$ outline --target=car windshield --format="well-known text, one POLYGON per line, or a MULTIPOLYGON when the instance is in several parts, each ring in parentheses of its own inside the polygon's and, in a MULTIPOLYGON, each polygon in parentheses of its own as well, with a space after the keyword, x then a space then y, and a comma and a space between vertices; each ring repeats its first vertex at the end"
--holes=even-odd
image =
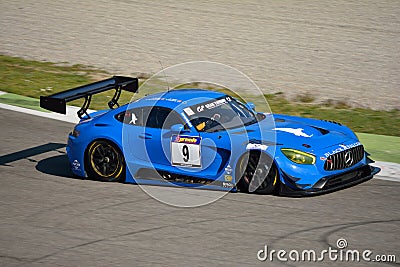
POLYGON ((185 108, 184 111, 189 118, 190 121, 199 132, 209 132, 224 131, 222 130, 237 128, 249 125, 257 122, 257 119, 252 111, 247 108, 243 104, 229 96, 226 96, 206 101, 202 103, 185 108))

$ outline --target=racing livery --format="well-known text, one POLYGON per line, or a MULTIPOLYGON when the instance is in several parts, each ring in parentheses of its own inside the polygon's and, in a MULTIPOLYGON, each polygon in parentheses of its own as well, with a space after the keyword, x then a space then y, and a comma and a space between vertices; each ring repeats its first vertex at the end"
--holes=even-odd
POLYGON ((75 175, 106 181, 117 181, 130 183, 194 187, 230 191, 253 192, 261 194, 275 193, 285 195, 301 196, 329 192, 353 185, 371 179, 381 169, 369 165, 372 161, 354 133, 347 127, 336 122, 291 116, 256 112, 251 103, 245 104, 231 96, 218 92, 192 88, 168 91, 147 96, 119 107, 118 100, 122 90, 138 92, 138 80, 134 78, 116 76, 112 78, 41 98, 41 107, 60 113, 65 113, 66 102, 85 97, 85 102, 78 115, 81 119, 69 135, 67 149, 72 171, 75 175), (110 109, 87 114, 92 95, 115 88, 115 95, 109 103, 110 109))

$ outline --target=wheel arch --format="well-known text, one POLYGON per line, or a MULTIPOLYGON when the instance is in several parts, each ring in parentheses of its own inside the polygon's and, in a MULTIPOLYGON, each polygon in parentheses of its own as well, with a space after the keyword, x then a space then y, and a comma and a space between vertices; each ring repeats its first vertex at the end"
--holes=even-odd
POLYGON ((85 146, 84 154, 86 158, 87 154, 87 153, 90 147, 94 142, 99 141, 104 141, 112 143, 116 147, 118 148, 122 155, 123 155, 123 150, 115 139, 107 137, 98 137, 93 139, 87 144, 86 148, 85 146))
MULTIPOLYGON (((107 142, 111 144, 121 153, 123 160, 124 167, 126 172, 126 160, 124 155, 123 150, 120 145, 115 139, 107 137, 97 137, 93 139, 87 144, 87 145, 84 150, 84 155, 83 153, 84 159, 84 167, 83 167, 87 178, 88 176, 89 160, 88 155, 89 157, 88 152, 90 148, 95 142, 99 141, 103 141, 107 142)), ((123 172, 123 176, 126 177, 126 173, 124 173, 123 172)))
POLYGON ((243 159, 243 158, 252 156, 253 155, 257 155, 259 156, 264 155, 269 158, 272 162, 272 167, 273 165, 276 169, 278 177, 277 178, 280 185, 281 181, 281 177, 280 172, 279 165, 275 157, 274 157, 265 151, 257 149, 250 149, 252 150, 248 150, 240 155, 237 160, 235 166, 235 176, 234 174, 235 184, 236 184, 238 189, 240 190, 240 185, 241 187, 240 180, 242 178, 237 176, 241 176, 240 165, 243 159))

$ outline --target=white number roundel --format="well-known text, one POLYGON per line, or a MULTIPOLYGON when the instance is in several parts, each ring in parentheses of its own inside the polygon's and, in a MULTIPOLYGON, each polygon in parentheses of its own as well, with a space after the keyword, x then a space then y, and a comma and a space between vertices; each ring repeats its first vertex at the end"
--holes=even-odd
POLYGON ((172 165, 178 166, 197 167, 201 167, 201 155, 200 151, 201 137, 195 136, 187 136, 173 135, 171 141, 172 165))

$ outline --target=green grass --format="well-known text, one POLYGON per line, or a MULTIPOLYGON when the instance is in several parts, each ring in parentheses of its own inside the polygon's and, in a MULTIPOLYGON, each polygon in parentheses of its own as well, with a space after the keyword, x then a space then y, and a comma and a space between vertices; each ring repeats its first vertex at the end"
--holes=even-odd
POLYGON ((35 97, 37 98, 41 95, 48 95, 58 91, 66 90, 72 87, 84 84, 90 81, 90 75, 95 70, 77 65, 71 66, 59 66, 53 63, 24 60, 19 58, 0 55, 0 90, 14 93, 25 96, 35 97))
POLYGON ((311 103, 292 103, 288 101, 281 95, 265 95, 271 109, 275 113, 281 113, 305 117, 329 120, 333 120, 343 124, 349 127, 354 131, 359 132, 375 134, 393 136, 400 136, 400 110, 385 111, 381 111, 359 108, 351 108, 342 103, 325 104, 319 105, 311 103))
MULTIPOLYGON (((22 96, 37 98, 49 95, 72 88, 92 82, 111 77, 112 74, 91 67, 79 65, 56 64, 49 62, 40 62, 2 55, 0 55, 0 91, 8 92, 22 96)), ((166 87, 162 81, 151 80, 153 81, 142 91, 134 95, 128 92, 122 92, 119 104, 128 103, 132 98, 136 99, 147 94, 158 91, 156 88, 159 84, 164 90, 166 87)), ((90 108, 95 110, 108 109, 107 103, 112 98, 114 91, 113 90, 93 96, 90 108)), ((81 106, 83 102, 83 99, 73 101, 68 104, 72 105, 81 106)), ((3 98, 1 103, 9 103, 12 100, 3 98)), ((18 100, 17 104, 22 102, 18 100)))
MULTIPOLYGON (((89 66, 60 64, 27 60, 10 56, 0 55, 0 90, 24 96, 38 98, 42 95, 48 95, 68 89, 112 76, 113 75, 89 66)), ((295 103, 287 101, 283 94, 270 94, 265 96, 268 102, 272 112, 321 119, 333 120, 348 126, 354 131, 359 132, 392 136, 400 136, 400 110, 386 111, 377 111, 368 109, 352 108, 348 106, 343 102, 319 104, 315 104, 313 96, 306 94, 297 98, 299 102, 295 103)), ((164 91, 167 87, 163 79, 152 79, 140 93, 135 95, 131 93, 123 92, 119 101, 121 104, 129 102, 132 98, 136 99, 144 95, 160 91, 164 91)), ((92 103, 90 108, 95 109, 101 109, 108 108, 107 103, 111 98, 114 92, 112 90, 93 96, 92 103)), ((245 100, 251 99, 256 105, 258 111, 269 111, 262 97, 253 97, 246 94, 245 100)), ((69 103, 73 105, 80 105, 84 100, 77 100, 69 103)), ((198 84, 201 87, 212 89, 212 86, 198 84)), ((222 88, 216 89, 222 91, 228 91, 222 88)))
MULTIPOLYGON (((383 111, 359 108, 353 108, 342 102, 336 102, 320 104, 313 103, 312 97, 306 94, 303 98, 299 97, 298 102, 289 102, 282 93, 277 94, 265 94, 263 99, 262 95, 258 97, 244 94, 239 98, 254 102, 256 106, 257 111, 278 113, 317 119, 336 121, 351 128, 353 131, 374 134, 393 136, 400 136, 400 110, 383 111), (267 106, 265 100, 268 104, 267 106)), ((232 95, 227 89, 216 89, 218 90, 232 95)), ((238 97, 234 93, 233 96, 238 97)))
MULTIPOLYGON (((90 67, 79 65, 71 65, 64 64, 62 65, 49 62, 41 62, 21 59, 21 58, 0 55, 0 91, 3 91, 29 97, 39 98, 39 96, 45 96, 105 78, 113 75, 100 70, 90 67)), ((90 107, 96 109, 107 108, 107 99, 111 99, 113 92, 107 92, 94 96, 92 102, 94 105, 90 107), (102 103, 101 105, 97 103, 102 103)), ((84 100, 77 100, 70 103, 78 106, 82 104, 84 100)), ((8 102, 4 98, 3 103, 8 102)))
POLYGON ((376 135, 363 133, 357 133, 357 135, 365 147, 366 151, 371 154, 371 158, 378 161, 382 161, 400 163, 400 137, 376 135))
MULTIPOLYGON (((264 98, 249 95, 233 96, 251 101, 255 103, 258 111, 263 111, 323 119, 334 120, 348 126, 356 131, 361 141, 374 160, 385 161, 400 163, 400 118, 400 110, 386 111, 376 111, 368 109, 351 108, 343 102, 337 103, 328 103, 321 105, 315 105, 313 96, 307 95, 299 97, 297 103, 290 102, 281 94, 263 95, 267 99, 270 109, 266 106, 264 98)), ((0 90, 11 93, 0 95, 0 102, 43 111, 39 106, 39 96, 51 94, 112 76, 112 74, 93 68, 79 65, 60 65, 52 63, 32 61, 0 55, 0 90)), ((166 90, 167 86, 163 78, 150 80, 138 94, 123 92, 119 102, 122 104, 141 97, 148 94, 166 90)), ((93 96, 91 108, 96 110, 108 108, 107 103, 111 98, 114 92, 112 90, 93 96)), ((221 91, 232 95, 228 89, 218 88, 208 84, 187 84, 181 87, 199 87, 221 91)), ((69 104, 81 106, 83 100, 76 100, 69 104)))
POLYGON ((2 94, 4 95, 0 95, 0 103, 12 105, 20 107, 27 108, 44 112, 50 112, 46 110, 39 107, 39 100, 34 98, 19 95, 15 94, 2 94))
MULTIPOLYGON (((400 151, 400 137, 390 136, 378 135, 363 133, 356 133, 360 140, 363 144, 366 150, 371 154, 371 158, 378 161, 382 161, 400 163, 400 154, 397 152, 400 151)), ((0 103, 10 104, 42 111, 46 111, 46 110, 39 108, 39 99, 35 98, 27 97, 9 93, 8 94, 0 95, 0 103)))

